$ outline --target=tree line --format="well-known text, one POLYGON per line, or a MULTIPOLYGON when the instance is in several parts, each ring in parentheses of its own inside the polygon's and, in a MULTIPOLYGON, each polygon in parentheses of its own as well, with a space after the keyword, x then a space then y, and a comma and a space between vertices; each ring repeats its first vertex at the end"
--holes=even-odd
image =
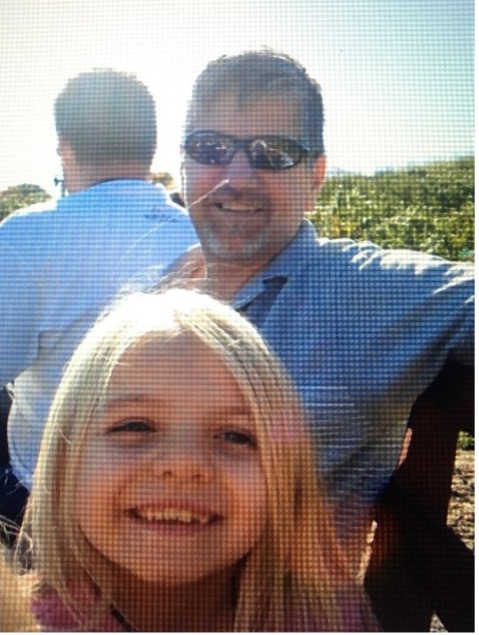
MULTIPOLYGON (((466 157, 454 161, 442 162, 405 169, 381 171, 372 176, 347 174, 328 177, 310 218, 317 228, 318 234, 332 238, 350 237, 356 240, 368 240, 389 248, 410 248, 436 254, 452 260, 472 260, 474 256, 474 157, 466 157)), ((14 210, 48 200, 49 196, 40 186, 23 183, 0 192, 0 221, 14 210)), ((152 175, 153 182, 160 182, 168 187, 174 183, 173 178, 167 173, 152 175)))
POLYGON ((472 260, 474 256, 474 157, 468 157, 453 161, 436 163, 412 168, 379 172, 372 176, 351 175, 331 176, 326 181, 311 218, 321 235, 333 238, 349 237, 358 240, 368 240, 388 248, 409 248, 436 254, 452 260, 472 260))

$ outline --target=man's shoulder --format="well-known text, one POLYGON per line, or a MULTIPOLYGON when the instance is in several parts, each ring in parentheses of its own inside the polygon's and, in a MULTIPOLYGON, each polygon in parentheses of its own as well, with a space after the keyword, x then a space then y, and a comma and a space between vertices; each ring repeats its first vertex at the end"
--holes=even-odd
POLYGON ((57 211, 58 200, 53 198, 40 203, 36 203, 29 206, 12 211, 8 216, 6 216, 1 225, 5 225, 7 222, 10 223, 19 221, 23 223, 30 221, 29 220, 47 216, 53 212, 57 211))
POLYGON ((93 186, 59 199, 54 199, 14 211, 0 223, 0 234, 12 236, 16 233, 52 231, 59 235, 70 232, 80 222, 85 230, 91 223, 97 227, 103 221, 108 225, 114 224, 117 217, 117 223, 127 228, 124 221, 126 213, 131 218, 133 214, 145 222, 170 220, 187 217, 185 211, 171 201, 165 191, 147 182, 139 181, 118 180, 93 186))
POLYGON ((426 286, 442 285, 451 281, 462 282, 473 278, 474 268, 471 263, 449 261, 437 255, 409 249, 385 248, 369 241, 357 241, 347 238, 334 239, 316 236, 315 228, 310 225, 295 240, 277 261, 279 274, 283 268, 286 276, 293 276, 299 285, 305 290, 312 286, 331 284, 337 289, 354 285, 378 285, 387 289, 391 284, 396 285, 425 283, 426 286))
POLYGON ((13 211, 8 218, 25 217, 42 213, 46 213, 51 212, 56 210, 57 199, 50 198, 46 201, 38 203, 13 211))
POLYGON ((57 225, 58 213, 57 205, 58 201, 54 200, 50 200, 43 203, 40 203, 13 211, 0 224, 0 241, 5 244, 10 245, 12 249, 19 244, 36 242, 41 241, 43 236, 48 236, 52 229, 57 225))
POLYGON ((285 251, 285 256, 292 261, 301 261, 313 275, 316 269, 310 266, 319 263, 331 263, 335 266, 346 265, 357 265, 361 262, 372 257, 380 257, 386 251, 372 242, 359 242, 349 238, 331 238, 319 236, 315 227, 308 223, 303 226, 295 239, 285 251))
POLYGON ((88 217, 97 222, 102 217, 110 224, 116 216, 124 225, 124 218, 127 214, 131 221, 134 216, 137 220, 154 221, 161 221, 188 217, 185 210, 171 200, 163 186, 156 185, 148 181, 128 179, 119 179, 96 184, 85 190, 66 197, 59 202, 58 209, 69 216, 78 215, 87 222, 88 217))
POLYGON ((383 272, 390 271, 404 272, 410 270, 416 274, 437 270, 463 268, 468 271, 471 267, 470 263, 450 261, 438 255, 409 248, 388 248, 369 241, 357 241, 345 238, 336 239, 322 238, 317 238, 315 248, 311 252, 315 258, 320 259, 324 262, 330 262, 337 266, 341 264, 353 270, 358 269, 364 271, 376 269, 383 272))

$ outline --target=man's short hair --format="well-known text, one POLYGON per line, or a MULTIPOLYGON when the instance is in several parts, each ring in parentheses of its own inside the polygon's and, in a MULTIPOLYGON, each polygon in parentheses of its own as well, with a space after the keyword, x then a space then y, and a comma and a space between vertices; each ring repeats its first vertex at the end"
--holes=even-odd
POLYGON ((56 130, 59 137, 69 143, 79 163, 97 165, 113 162, 139 161, 150 167, 156 148, 156 135, 157 135, 155 102, 147 87, 134 76, 108 69, 82 73, 69 81, 56 100, 54 110, 56 130))
POLYGON ((297 101, 303 127, 304 141, 316 156, 324 154, 323 125, 324 121, 323 106, 320 86, 297 61, 285 54, 268 49, 263 49, 258 51, 249 51, 233 56, 224 55, 209 63, 198 77, 194 85, 186 120, 186 132, 191 131, 194 124, 195 114, 210 109, 220 97, 227 93, 233 93, 240 108, 260 98, 268 96, 297 101))

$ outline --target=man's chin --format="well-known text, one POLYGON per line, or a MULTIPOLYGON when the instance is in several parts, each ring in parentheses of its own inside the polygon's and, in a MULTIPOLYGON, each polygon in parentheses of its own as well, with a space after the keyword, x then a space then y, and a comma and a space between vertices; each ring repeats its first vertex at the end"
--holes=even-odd
POLYGON ((209 236, 203 237, 201 242, 203 251, 207 260, 214 260, 224 262, 235 262, 242 263, 246 265, 252 261, 263 260, 268 249, 268 242, 265 237, 261 237, 251 240, 235 237, 225 240, 210 234, 209 236))
POLYGON ((259 260, 263 260, 264 254, 262 249, 257 250, 246 247, 230 247, 221 245, 221 247, 208 250, 205 254, 207 259, 213 260, 217 262, 230 263, 235 263, 246 266, 259 260))

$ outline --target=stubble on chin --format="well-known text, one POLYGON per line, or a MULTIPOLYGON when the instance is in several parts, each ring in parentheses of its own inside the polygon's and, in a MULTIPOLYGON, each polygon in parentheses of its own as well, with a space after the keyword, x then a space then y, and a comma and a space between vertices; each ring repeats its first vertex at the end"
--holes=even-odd
POLYGON ((262 233, 252 238, 245 237, 238 240, 238 233, 233 231, 230 233, 231 239, 229 240, 221 238, 213 228, 207 226, 201 234, 201 241, 204 252, 208 257, 221 261, 228 262, 238 262, 246 264, 257 257, 260 258, 264 253, 268 243, 268 237, 266 233, 262 233), (240 244, 234 244, 235 242, 240 244))

